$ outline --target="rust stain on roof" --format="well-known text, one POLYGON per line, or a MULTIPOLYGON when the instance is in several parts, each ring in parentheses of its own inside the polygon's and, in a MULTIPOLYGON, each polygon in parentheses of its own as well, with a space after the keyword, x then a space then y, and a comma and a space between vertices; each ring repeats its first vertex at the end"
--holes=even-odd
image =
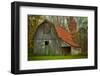
POLYGON ((67 31, 61 26, 57 25, 55 28, 59 38, 61 39, 66 43, 73 47, 79 47, 79 45, 73 41, 71 33, 67 31))

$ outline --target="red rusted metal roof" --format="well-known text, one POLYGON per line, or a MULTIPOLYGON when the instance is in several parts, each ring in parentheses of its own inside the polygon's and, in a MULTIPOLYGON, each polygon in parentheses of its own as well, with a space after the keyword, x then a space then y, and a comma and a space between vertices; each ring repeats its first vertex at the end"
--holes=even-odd
POLYGON ((61 26, 57 25, 55 28, 59 38, 61 39, 66 43, 73 47, 78 47, 80 46, 73 41, 71 33, 67 31, 61 26))

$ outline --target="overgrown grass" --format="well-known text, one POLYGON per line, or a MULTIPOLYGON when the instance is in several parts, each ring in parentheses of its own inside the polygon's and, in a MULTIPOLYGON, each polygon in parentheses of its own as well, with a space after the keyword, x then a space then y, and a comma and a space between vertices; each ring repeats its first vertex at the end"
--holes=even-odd
POLYGON ((30 61, 33 60, 52 60, 65 59, 74 59, 87 58, 87 56, 85 55, 69 55, 65 56, 34 56, 28 57, 29 62, 30 61))
POLYGON ((60 56, 34 56, 33 53, 32 49, 27 49, 29 50, 28 53, 28 59, 29 61, 38 60, 56 60, 60 59, 58 60, 63 59, 80 59, 87 58, 89 56, 85 54, 73 55, 60 56))

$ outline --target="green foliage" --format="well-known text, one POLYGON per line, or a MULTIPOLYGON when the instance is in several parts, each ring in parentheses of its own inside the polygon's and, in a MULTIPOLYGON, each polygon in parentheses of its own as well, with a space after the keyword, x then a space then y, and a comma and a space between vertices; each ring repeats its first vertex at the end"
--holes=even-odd
POLYGON ((81 47, 82 50, 85 50, 82 52, 87 53, 87 52, 88 48, 87 50, 88 44, 88 40, 87 36, 88 38, 87 29, 83 28, 80 28, 79 31, 79 40, 81 47))
MULTIPOLYGON (((29 60, 33 60, 31 59, 35 60, 35 56, 33 56, 33 48, 34 44, 33 46, 34 39, 34 35, 39 25, 40 24, 46 19, 55 25, 52 25, 55 26, 58 24, 59 24, 65 28, 67 32, 68 31, 69 33, 68 28, 68 26, 70 21, 70 17, 72 16, 65 16, 67 17, 63 16, 46 16, 32 15, 28 15, 28 54, 29 60)), ((87 51, 88 43, 88 18, 86 17, 75 17, 75 18, 77 22, 77 31, 76 31, 70 34, 72 34, 72 37, 75 43, 79 44, 81 48, 82 52, 82 54, 87 54, 88 49, 87 51)), ((60 57, 62 56, 57 57, 56 55, 55 57, 53 56, 48 57, 50 56, 45 57, 47 56, 41 57, 36 57, 37 60, 41 59, 45 60, 46 59, 70 59, 79 58, 83 58, 87 56, 88 55, 84 55, 84 57, 79 56, 77 57, 78 56, 73 56, 73 58, 70 54, 70 56, 67 56, 63 57, 65 56, 60 57)), ((52 53, 54 53, 50 51, 50 49, 46 49, 48 50, 48 54, 52 53)), ((43 46, 42 44, 41 46, 43 46)))
POLYGON ((86 17, 77 17, 77 25, 79 28, 83 28, 87 29, 88 27, 87 28, 88 22, 88 18, 86 17))
POLYGON ((86 17, 78 17, 77 20, 78 30, 77 35, 76 39, 77 37, 77 41, 80 46, 83 53, 87 53, 88 49, 87 50, 88 44, 88 18, 86 17), (83 52, 83 50, 84 50, 84 51, 83 52))
POLYGON ((42 16, 38 16, 30 15, 28 17, 28 46, 29 48, 33 48, 33 37, 37 28, 42 21, 43 21, 43 17, 42 16))
POLYGON ((70 55, 66 56, 33 56, 29 57, 28 61, 29 59, 30 61, 33 60, 52 60, 65 59, 82 59, 80 58, 84 59, 82 58, 87 58, 87 55, 70 55))

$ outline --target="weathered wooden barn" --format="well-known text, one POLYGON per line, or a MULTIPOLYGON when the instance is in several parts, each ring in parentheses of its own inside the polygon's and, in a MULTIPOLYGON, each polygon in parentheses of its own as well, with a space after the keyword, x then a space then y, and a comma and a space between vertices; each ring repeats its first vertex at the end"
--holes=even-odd
POLYGON ((34 38, 33 36, 34 40, 33 44, 34 46, 32 47, 34 47, 33 51, 33 55, 40 55, 38 56, 42 55, 46 56, 47 54, 47 56, 52 55, 50 56, 59 55, 67 55, 73 53, 73 49, 71 48, 79 48, 79 46, 75 43, 74 42, 71 37, 71 34, 66 31, 60 26, 59 25, 55 26, 53 25, 55 24, 53 24, 47 20, 44 20, 38 27, 36 30, 37 30, 35 33, 34 38))

